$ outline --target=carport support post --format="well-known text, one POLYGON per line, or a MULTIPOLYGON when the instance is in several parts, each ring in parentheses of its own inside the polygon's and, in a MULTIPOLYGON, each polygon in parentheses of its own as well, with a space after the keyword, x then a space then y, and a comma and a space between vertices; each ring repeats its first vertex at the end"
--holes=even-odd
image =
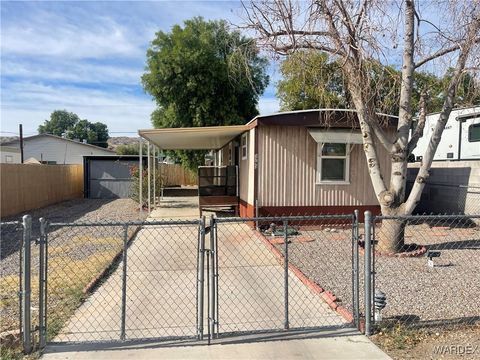
POLYGON ((288 220, 283 221, 284 239, 284 295, 285 317, 284 325, 284 329, 287 330, 289 329, 289 298, 288 265, 288 231, 287 233, 288 227, 288 220))
POLYGON ((148 207, 148 213, 150 213, 151 209, 151 160, 150 147, 150 143, 151 142, 147 141, 147 178, 148 176, 147 185, 148 207))
POLYGON ((144 212, 143 211, 143 156, 142 151, 143 153, 143 148, 142 137, 140 137, 139 142, 139 199, 140 213, 144 212))
POLYGON ((371 299, 371 252, 371 212, 367 210, 364 214, 365 216, 364 220, 365 232, 364 260, 364 279, 365 287, 364 291, 365 295, 365 335, 371 335, 371 310, 372 306, 371 299))
POLYGON ((24 353, 28 354, 31 353, 32 348, 31 337, 31 230, 32 220, 30 215, 25 215, 23 218, 23 241, 22 286, 23 290, 22 303, 22 338, 24 353))

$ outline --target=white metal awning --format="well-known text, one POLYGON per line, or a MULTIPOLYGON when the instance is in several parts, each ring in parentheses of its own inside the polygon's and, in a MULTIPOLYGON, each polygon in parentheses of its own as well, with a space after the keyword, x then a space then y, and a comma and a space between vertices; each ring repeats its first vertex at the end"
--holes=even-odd
POLYGON ((362 144, 363 142, 361 132, 358 130, 334 129, 315 128, 309 128, 308 130, 310 134, 317 143, 339 143, 362 144))
POLYGON ((249 127, 245 125, 235 125, 231 126, 200 127, 180 128, 170 128, 152 129, 138 130, 139 135, 158 147, 163 150, 216 150, 221 148, 236 137, 244 132, 249 130, 249 127))

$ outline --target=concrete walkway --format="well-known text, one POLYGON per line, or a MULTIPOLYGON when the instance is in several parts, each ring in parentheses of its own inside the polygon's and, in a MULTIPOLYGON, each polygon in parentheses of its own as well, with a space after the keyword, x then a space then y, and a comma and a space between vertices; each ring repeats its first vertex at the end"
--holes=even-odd
POLYGON ((345 329, 332 331, 324 330, 320 333, 314 333, 302 338, 302 335, 288 335, 281 333, 265 335, 256 335, 255 339, 241 338, 228 339, 219 344, 206 345, 182 344, 154 343, 128 343, 121 345, 114 345, 100 344, 90 345, 50 346, 42 357, 46 360, 71 360, 90 359, 95 360, 152 359, 198 359, 217 360, 240 359, 256 359, 275 360, 300 359, 311 360, 316 359, 331 360, 386 360, 391 359, 363 335, 348 333, 345 329))
MULTIPOLYGON (((96 345, 82 344, 77 347, 51 344, 47 349, 46 359, 163 358, 205 358, 209 359, 242 358, 297 358, 388 359, 385 355, 366 338, 350 328, 346 328, 346 321, 327 306, 322 298, 307 288, 294 274, 289 273, 289 298, 290 328, 299 328, 325 326, 322 331, 301 333, 298 339, 295 330, 288 332, 257 334, 249 338, 224 337, 215 341, 221 341, 223 345, 177 347, 180 345, 198 345, 189 342, 161 343, 126 343, 118 345, 96 345), (283 342, 271 341, 288 339, 293 340, 283 342)), ((194 225, 145 226, 138 233, 129 249, 127 262, 126 339, 130 340, 169 337, 194 337, 196 333, 196 278, 198 227, 194 225)), ((231 223, 218 224, 219 272, 219 313, 220 333, 281 329, 284 325, 284 268, 251 228, 245 224, 231 223)), ((97 289, 77 311, 55 340, 60 341, 107 341, 120 339, 121 320, 121 285, 123 262, 101 287, 97 289)), ((153 211, 148 220, 170 218, 196 219, 198 215, 195 199, 175 198, 179 201, 167 199, 163 206, 153 211)), ((207 312, 205 308, 205 334, 207 322, 207 312)))

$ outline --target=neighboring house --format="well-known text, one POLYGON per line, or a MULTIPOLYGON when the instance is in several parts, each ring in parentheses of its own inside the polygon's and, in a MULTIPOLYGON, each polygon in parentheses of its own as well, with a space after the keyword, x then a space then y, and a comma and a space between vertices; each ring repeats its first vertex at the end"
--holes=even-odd
MULTIPOLYGON (((83 156, 90 155, 111 155, 115 152, 104 148, 72 140, 49 134, 41 134, 24 138, 24 159, 34 158, 40 162, 46 164, 83 164, 83 156)), ((19 140, 5 144, 5 145, 19 147, 19 140)))
MULTIPOLYGON (((480 105, 471 107, 454 109, 451 113, 444 130, 441 139, 434 157, 434 161, 441 160, 480 160, 480 105)), ((419 140, 416 147, 413 151, 414 159, 420 162, 426 150, 435 126, 439 118, 439 113, 427 114, 423 135, 419 140)))
POLYGON ((0 163, 21 163, 21 158, 20 149, 17 147, 4 145, 0 145, 0 163))
MULTIPOLYGON (((193 128, 139 130, 140 135, 162 149, 216 149, 215 163, 216 167, 200 168, 199 177, 200 207, 232 205, 235 193, 231 188, 237 186, 236 196, 241 216, 268 215, 308 215, 333 213, 352 213, 354 209, 379 213, 380 207, 372 186, 363 149, 363 143, 355 111, 322 109, 280 113, 266 116, 258 116, 245 125, 193 128), (220 167, 225 165, 236 166, 236 171, 220 167), (218 191, 223 186, 225 192, 218 191)), ((390 172, 390 157, 382 146, 378 146, 378 159, 386 177, 390 172)), ((379 113, 386 131, 393 136, 396 132, 397 118, 379 113)))

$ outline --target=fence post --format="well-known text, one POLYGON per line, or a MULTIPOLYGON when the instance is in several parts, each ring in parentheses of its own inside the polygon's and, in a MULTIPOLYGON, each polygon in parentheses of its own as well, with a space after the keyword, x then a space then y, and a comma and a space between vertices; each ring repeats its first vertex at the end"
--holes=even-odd
POLYGON ((122 259, 123 263, 122 276, 122 292, 121 315, 121 327, 120 338, 123 342, 126 337, 126 303, 127 281, 127 260, 128 238, 128 225, 124 225, 123 240, 123 250, 122 259))
POLYGON ((45 219, 43 217, 39 219, 40 225, 39 257, 39 345, 40 349, 44 348, 46 344, 46 320, 45 315, 47 311, 46 304, 45 293, 46 295, 46 279, 47 275, 46 258, 47 224, 45 219))
POLYGON ((218 338, 219 334, 219 295, 218 291, 219 287, 218 283, 219 279, 218 260, 219 256, 218 249, 218 242, 217 223, 214 217, 214 221, 213 226, 211 231, 215 232, 214 233, 214 240, 215 262, 215 267, 214 269, 215 273, 214 277, 215 281, 215 306, 216 304, 215 312, 216 334, 218 338))
POLYGON ((284 219, 283 223, 284 239, 284 253, 285 251, 284 258, 284 299, 285 313, 284 328, 285 330, 289 329, 289 286, 288 275, 289 277, 288 270, 288 221, 284 219))
POLYGON ((22 308, 22 339, 24 352, 28 354, 32 351, 31 332, 31 228, 32 220, 30 215, 25 215, 23 218, 23 247, 22 282, 23 294, 22 301, 23 299, 22 308))
POLYGON ((209 290, 208 288, 209 294, 209 334, 212 339, 215 331, 215 306, 216 308, 215 301, 215 256, 214 233, 213 229, 214 219, 213 214, 211 214, 210 219, 210 235, 209 242, 210 240, 209 249, 210 264, 212 269, 209 273, 209 290))
POLYGON ((204 298, 204 264, 205 242, 205 218, 203 215, 200 220, 199 227, 199 253, 198 270, 197 295, 197 322, 198 326, 197 333, 199 340, 203 340, 203 320, 204 298))
POLYGON ((365 298, 365 335, 371 335, 371 310, 372 306, 371 297, 371 236, 371 212, 366 210, 364 214, 365 216, 364 224, 365 226, 365 235, 364 258, 364 268, 365 266, 364 276, 365 290, 364 288, 365 298))
POLYGON ((358 239, 358 219, 359 211, 355 209, 352 216, 352 292, 353 314, 353 320, 355 327, 359 328, 358 316, 359 312, 358 290, 359 282, 359 276, 358 239))

